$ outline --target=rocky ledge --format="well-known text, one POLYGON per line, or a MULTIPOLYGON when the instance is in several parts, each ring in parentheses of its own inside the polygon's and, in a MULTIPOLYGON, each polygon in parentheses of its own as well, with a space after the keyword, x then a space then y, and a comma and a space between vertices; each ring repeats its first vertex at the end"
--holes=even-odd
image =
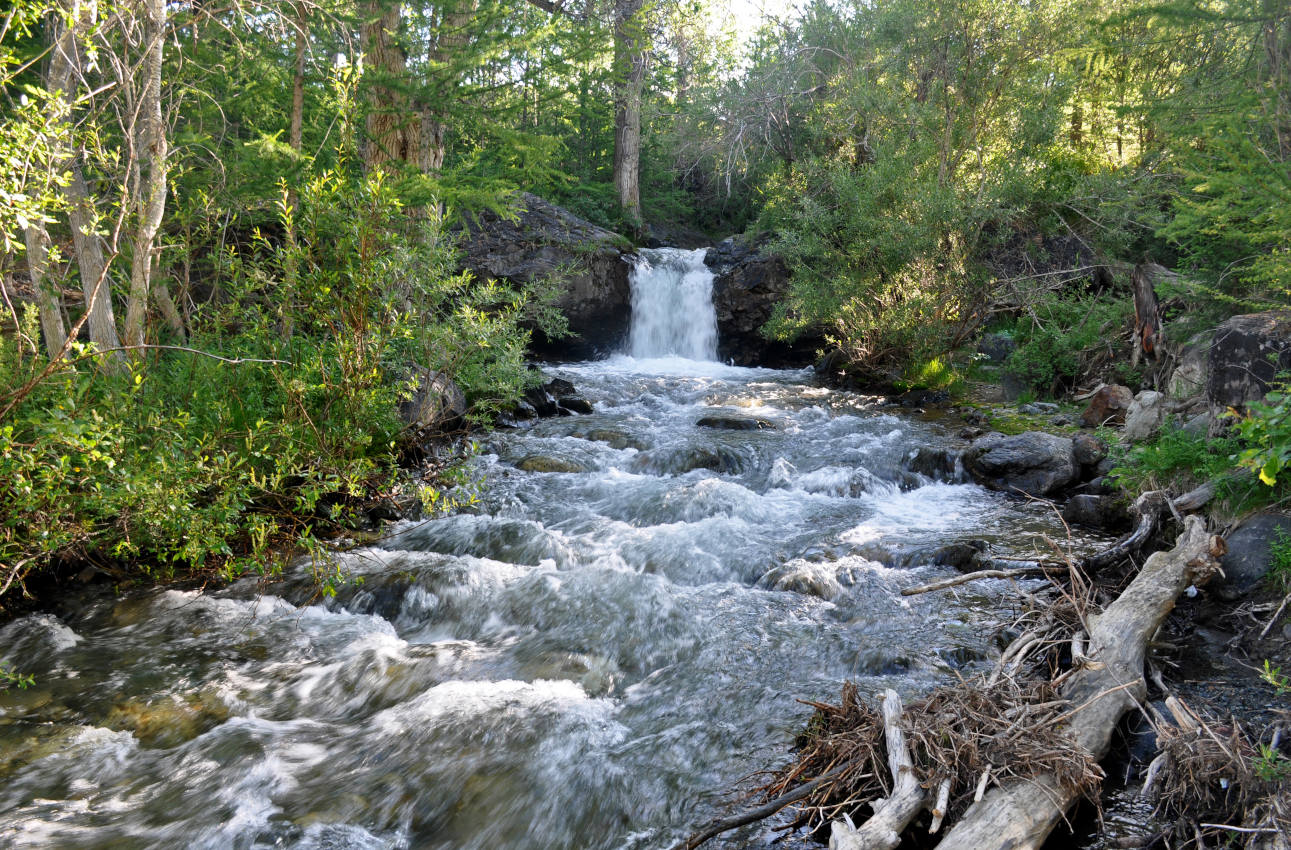
POLYGON ((554 341, 535 333, 534 348, 541 355, 566 359, 592 359, 617 349, 626 336, 630 319, 629 243, 624 239, 532 194, 522 192, 517 216, 509 219, 487 211, 466 226, 463 236, 464 266, 479 276, 524 283, 555 275, 564 281, 557 305, 569 321, 574 337, 554 341))

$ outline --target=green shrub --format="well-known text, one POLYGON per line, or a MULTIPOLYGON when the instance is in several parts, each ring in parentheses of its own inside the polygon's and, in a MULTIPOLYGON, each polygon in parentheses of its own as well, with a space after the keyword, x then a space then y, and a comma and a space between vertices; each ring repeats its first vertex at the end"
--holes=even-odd
POLYGON ((1181 493, 1210 480, 1223 481, 1233 467, 1231 458, 1238 445, 1236 440, 1231 438, 1212 439, 1185 431, 1168 423, 1154 439, 1125 451, 1110 474, 1121 487, 1132 493, 1168 488, 1181 493))
POLYGON ((418 483, 397 465, 401 427, 396 405, 409 394, 408 377, 414 365, 444 371, 462 386, 478 419, 516 398, 533 378, 523 360, 527 335, 520 322, 551 317, 542 297, 457 273, 454 248, 437 216, 405 216, 380 177, 358 183, 330 171, 301 186, 297 210, 282 204, 284 240, 257 239, 252 255, 232 256, 221 296, 194 317, 189 347, 195 351, 152 351, 123 374, 101 374, 85 349, 31 387, 26 385, 46 364, 30 341, 38 338, 34 311, 28 311, 17 334, 0 338, 0 426, 0 593, 23 586, 30 573, 66 561, 89 561, 112 573, 160 580, 214 574, 224 578, 274 571, 286 556, 363 522, 363 506, 400 488, 420 494, 427 511, 447 511, 464 498, 446 491, 470 483, 450 469, 438 479, 418 483))
POLYGON ((1012 333, 1018 345, 1006 362, 1008 370, 1039 391, 1055 395, 1063 386, 1070 386, 1081 376, 1092 358, 1100 352, 1115 356, 1114 341, 1133 313, 1132 302, 1118 298, 1103 299, 1092 296, 1071 296, 1051 295, 1037 301, 1030 310, 1017 319, 1012 333))

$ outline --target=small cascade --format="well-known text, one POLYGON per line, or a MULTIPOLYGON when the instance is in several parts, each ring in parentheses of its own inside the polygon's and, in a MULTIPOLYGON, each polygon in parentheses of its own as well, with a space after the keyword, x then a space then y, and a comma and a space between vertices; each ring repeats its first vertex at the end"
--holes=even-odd
POLYGON ((641 250, 637 262, 630 275, 632 298, 632 319, 629 340, 629 354, 638 358, 653 358, 675 356, 695 360, 717 360, 717 329, 716 314, 712 299, 713 273, 703 262, 707 249, 689 250, 662 248, 641 250))

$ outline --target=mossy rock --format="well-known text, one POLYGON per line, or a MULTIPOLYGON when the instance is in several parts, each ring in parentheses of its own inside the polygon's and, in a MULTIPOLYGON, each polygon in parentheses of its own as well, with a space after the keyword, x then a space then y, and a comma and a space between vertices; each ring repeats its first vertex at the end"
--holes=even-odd
POLYGON ((541 455, 530 455, 520 460, 516 465, 520 470, 529 472, 548 473, 581 473, 589 471, 586 467, 577 462, 553 456, 541 455))

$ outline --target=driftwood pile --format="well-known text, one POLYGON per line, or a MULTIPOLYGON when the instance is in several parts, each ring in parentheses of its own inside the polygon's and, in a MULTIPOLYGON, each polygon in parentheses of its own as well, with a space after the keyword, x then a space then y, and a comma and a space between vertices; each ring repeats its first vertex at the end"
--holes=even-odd
MULTIPOLYGON (((708 825, 674 848, 691 850, 720 833, 792 806, 796 815, 786 827, 830 828, 830 850, 892 850, 912 831, 945 834, 936 846, 942 850, 1037 849, 1078 799, 1095 798, 1103 776, 1098 766, 1122 717, 1143 705, 1147 692, 1144 674, 1148 645, 1186 587, 1203 584, 1217 573, 1224 541, 1207 533, 1203 519, 1189 515, 1173 549, 1152 554, 1126 588, 1102 612, 1094 612, 1079 570, 1069 563, 1071 581, 1057 598, 1033 607, 991 673, 938 690, 906 707, 890 689, 877 710, 864 702, 854 685, 845 686, 839 705, 813 704, 817 712, 799 740, 797 760, 762 784, 758 809, 708 825), (857 827, 852 818, 867 807, 874 812, 857 827)), ((1245 847, 1286 848, 1288 802, 1284 791, 1232 772, 1232 763, 1252 764, 1250 747, 1237 731, 1208 725, 1189 713, 1192 724, 1161 725, 1162 756, 1151 779, 1164 809, 1196 808, 1196 798, 1183 799, 1202 777, 1230 769, 1232 781, 1200 785, 1250 795, 1248 811, 1263 811, 1264 822, 1249 826, 1207 825, 1240 836, 1245 847)), ((1135 550, 1175 505, 1156 495, 1140 500, 1141 527, 1119 546, 1119 555, 1135 550)), ((1213 811, 1233 811, 1214 799, 1213 811)), ((1094 557, 1083 566, 1116 559, 1094 557)))

